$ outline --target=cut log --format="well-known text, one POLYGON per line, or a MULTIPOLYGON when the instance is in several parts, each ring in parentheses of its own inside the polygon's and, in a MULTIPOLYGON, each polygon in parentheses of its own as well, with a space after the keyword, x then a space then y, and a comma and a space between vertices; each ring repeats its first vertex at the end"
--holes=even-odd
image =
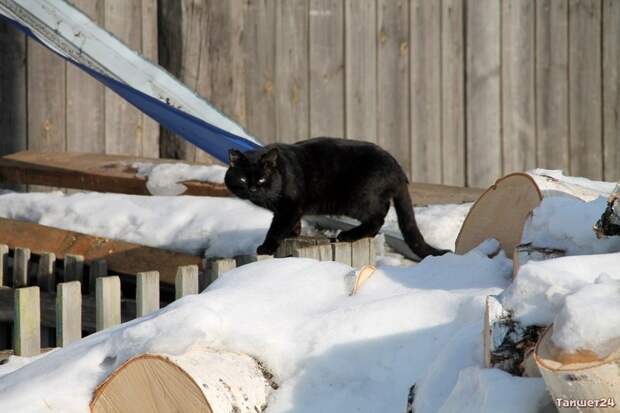
POLYGON ((55 254, 56 259, 63 259, 68 254, 82 255, 87 262, 105 259, 111 272, 129 275, 135 275, 139 272, 158 270, 160 274, 160 281, 174 286, 178 266, 191 265, 197 265, 202 269, 202 258, 157 248, 78 233, 32 223, 0 218, 0 244, 5 244, 12 248, 26 246, 34 253, 50 252, 55 254))
POLYGON ((593 352, 589 351, 567 354, 553 344, 551 337, 553 333, 552 325, 542 336, 536 346, 534 356, 546 385, 553 399, 562 412, 620 412, 620 347, 605 358, 600 358, 593 352), (598 401, 598 406, 594 406, 593 402, 588 405, 587 400, 598 401), (580 405, 570 405, 578 401, 580 405))
POLYGON ((486 239, 493 238, 497 239, 508 256, 513 256, 515 247, 520 244, 524 225, 533 209, 537 207, 544 197, 557 196, 569 196, 589 201, 601 195, 601 193, 582 186, 561 181, 551 177, 539 175, 531 175, 524 173, 513 173, 501 178, 479 197, 469 212, 462 226, 456 241, 456 253, 463 254, 474 248, 486 239))
POLYGON ((129 413, 140 412, 163 413, 171 412, 242 413, 255 413, 265 410, 270 391, 277 386, 271 381, 271 377, 255 359, 243 354, 219 351, 206 348, 195 348, 183 354, 176 356, 161 354, 144 354, 128 360, 98 386, 90 404, 91 412, 102 413, 129 413))
POLYGON ((529 365, 528 360, 529 353, 535 346, 539 336, 544 327, 532 326, 523 327, 518 321, 513 319, 510 311, 506 310, 495 296, 487 296, 485 310, 485 321, 483 335, 483 355, 486 368, 498 368, 511 374, 521 376, 526 370, 529 374, 536 375, 529 365))
POLYGON ((520 244, 515 248, 513 256, 513 280, 516 276, 521 266, 530 261, 541 261, 565 256, 567 251, 559 249, 538 247, 534 246, 530 243, 525 244, 520 244))
POLYGON ((520 243, 524 224, 530 213, 542 200, 542 194, 535 182, 529 175, 522 173, 514 173, 501 178, 485 192, 474 204, 468 214, 461 228, 456 241, 456 254, 463 254, 474 248, 486 239, 493 238, 499 241, 502 247, 508 256, 512 256, 515 247, 520 243))
POLYGON ((369 265, 365 265, 357 272, 355 278, 353 286, 350 295, 354 295, 358 293, 362 287, 374 273, 376 271, 376 267, 369 265))

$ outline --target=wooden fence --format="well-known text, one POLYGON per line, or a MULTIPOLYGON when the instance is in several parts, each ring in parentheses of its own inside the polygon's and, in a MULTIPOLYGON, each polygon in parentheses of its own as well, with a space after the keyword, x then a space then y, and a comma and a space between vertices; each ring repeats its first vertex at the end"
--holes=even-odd
MULTIPOLYGON (((61 262, 53 253, 43 252, 32 253, 28 248, 12 248, 0 244, 0 350, 8 348, 18 355, 29 356, 36 355, 44 348, 65 346, 81 338, 85 334, 90 334, 148 314, 186 295, 196 294, 225 273, 237 267, 272 257, 247 255, 230 258, 217 258, 206 260, 201 269, 196 265, 178 266, 173 287, 160 281, 160 274, 157 270, 141 272, 134 276, 110 274, 105 259, 85 263, 83 256, 67 254, 61 262)), ((279 257, 295 256, 325 261, 336 261, 358 268, 375 262, 375 241, 369 237, 350 243, 342 242, 330 243, 328 239, 315 237, 299 237, 285 240, 275 255, 279 257)), ((10 352, 0 352, 0 361, 10 352)))
MULTIPOLYGON (((536 167, 558 168, 575 175, 611 180, 620 179, 620 2, 613 0, 271 0, 158 0, 155 14, 155 0, 85 0, 76 3, 91 6, 89 14, 135 48, 159 62, 265 142, 289 142, 322 135, 373 140, 392 152, 416 181, 485 187, 504 173, 536 167)), ((163 131, 159 140, 154 125, 108 91, 21 36, 0 25, 0 57, 11 64, 0 66, 0 129, 2 153, 24 148, 126 153, 149 156, 156 154, 208 162, 206 155, 163 131)))

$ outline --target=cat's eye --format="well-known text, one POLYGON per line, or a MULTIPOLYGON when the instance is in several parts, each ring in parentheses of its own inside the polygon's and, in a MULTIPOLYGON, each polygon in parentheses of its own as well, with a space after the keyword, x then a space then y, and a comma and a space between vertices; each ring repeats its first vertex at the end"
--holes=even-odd
POLYGON ((241 177, 240 180, 241 182, 246 183, 247 181, 247 179, 245 177, 241 177))
POLYGON ((257 180, 258 184, 263 184, 267 181, 266 180, 264 177, 257 180))

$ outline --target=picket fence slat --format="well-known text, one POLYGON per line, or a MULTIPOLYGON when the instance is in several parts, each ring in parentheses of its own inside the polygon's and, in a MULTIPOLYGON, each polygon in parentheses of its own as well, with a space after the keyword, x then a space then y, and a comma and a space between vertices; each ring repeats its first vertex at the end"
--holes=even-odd
POLYGON ((136 316, 141 317, 149 314, 159 309, 160 305, 159 273, 158 271, 149 271, 147 272, 142 272, 137 274, 136 280, 137 284, 136 293, 136 316))
POLYGON ((31 254, 30 249, 26 248, 16 248, 15 250, 13 264, 13 288, 26 287, 28 284, 28 265, 30 258, 31 254))
POLYGON ((0 245, 0 287, 7 285, 8 279, 8 255, 9 249, 7 245, 0 245))
POLYGON ((107 262, 106 260, 98 260, 90 263, 89 274, 89 293, 94 295, 96 287, 96 280, 97 278, 106 276, 108 271, 107 262))
POLYGON ((84 264, 84 257, 80 255, 66 254, 64 260, 64 282, 75 281, 83 282, 84 264))
POLYGON ((40 254, 39 263, 37 273, 37 283, 41 290, 48 292, 54 291, 56 283, 56 276, 54 271, 56 258, 54 253, 49 253, 45 252, 40 254))
POLYGON ((13 334, 15 355, 22 356, 30 356, 39 355, 41 346, 40 325, 40 295, 39 288, 35 286, 36 287, 18 288, 14 290, 14 300, 15 304, 14 321, 14 332, 13 334))
POLYGON ((175 299, 177 300, 187 295, 196 294, 199 292, 199 271, 198 266, 194 265, 190 265, 188 266, 182 266, 178 268, 176 276, 175 285, 175 299))
POLYGON ((82 306, 81 283, 77 281, 72 281, 57 284, 56 309, 56 345, 63 348, 72 342, 80 339, 82 335, 82 306))
POLYGON ((110 276, 97 278, 96 283, 96 330, 99 331, 117 325, 121 323, 121 299, 120 278, 117 276, 110 276))

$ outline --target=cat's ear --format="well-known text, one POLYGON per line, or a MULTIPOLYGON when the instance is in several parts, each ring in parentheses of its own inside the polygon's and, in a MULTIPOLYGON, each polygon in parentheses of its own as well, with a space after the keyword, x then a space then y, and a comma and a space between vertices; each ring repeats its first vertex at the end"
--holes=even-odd
POLYGON ((229 150, 229 166, 232 167, 236 166, 244 155, 239 151, 234 149, 230 149, 232 150, 229 150))
POLYGON ((275 168, 278 158, 279 154, 277 148, 271 148, 265 153, 261 156, 261 160, 264 166, 275 168))

